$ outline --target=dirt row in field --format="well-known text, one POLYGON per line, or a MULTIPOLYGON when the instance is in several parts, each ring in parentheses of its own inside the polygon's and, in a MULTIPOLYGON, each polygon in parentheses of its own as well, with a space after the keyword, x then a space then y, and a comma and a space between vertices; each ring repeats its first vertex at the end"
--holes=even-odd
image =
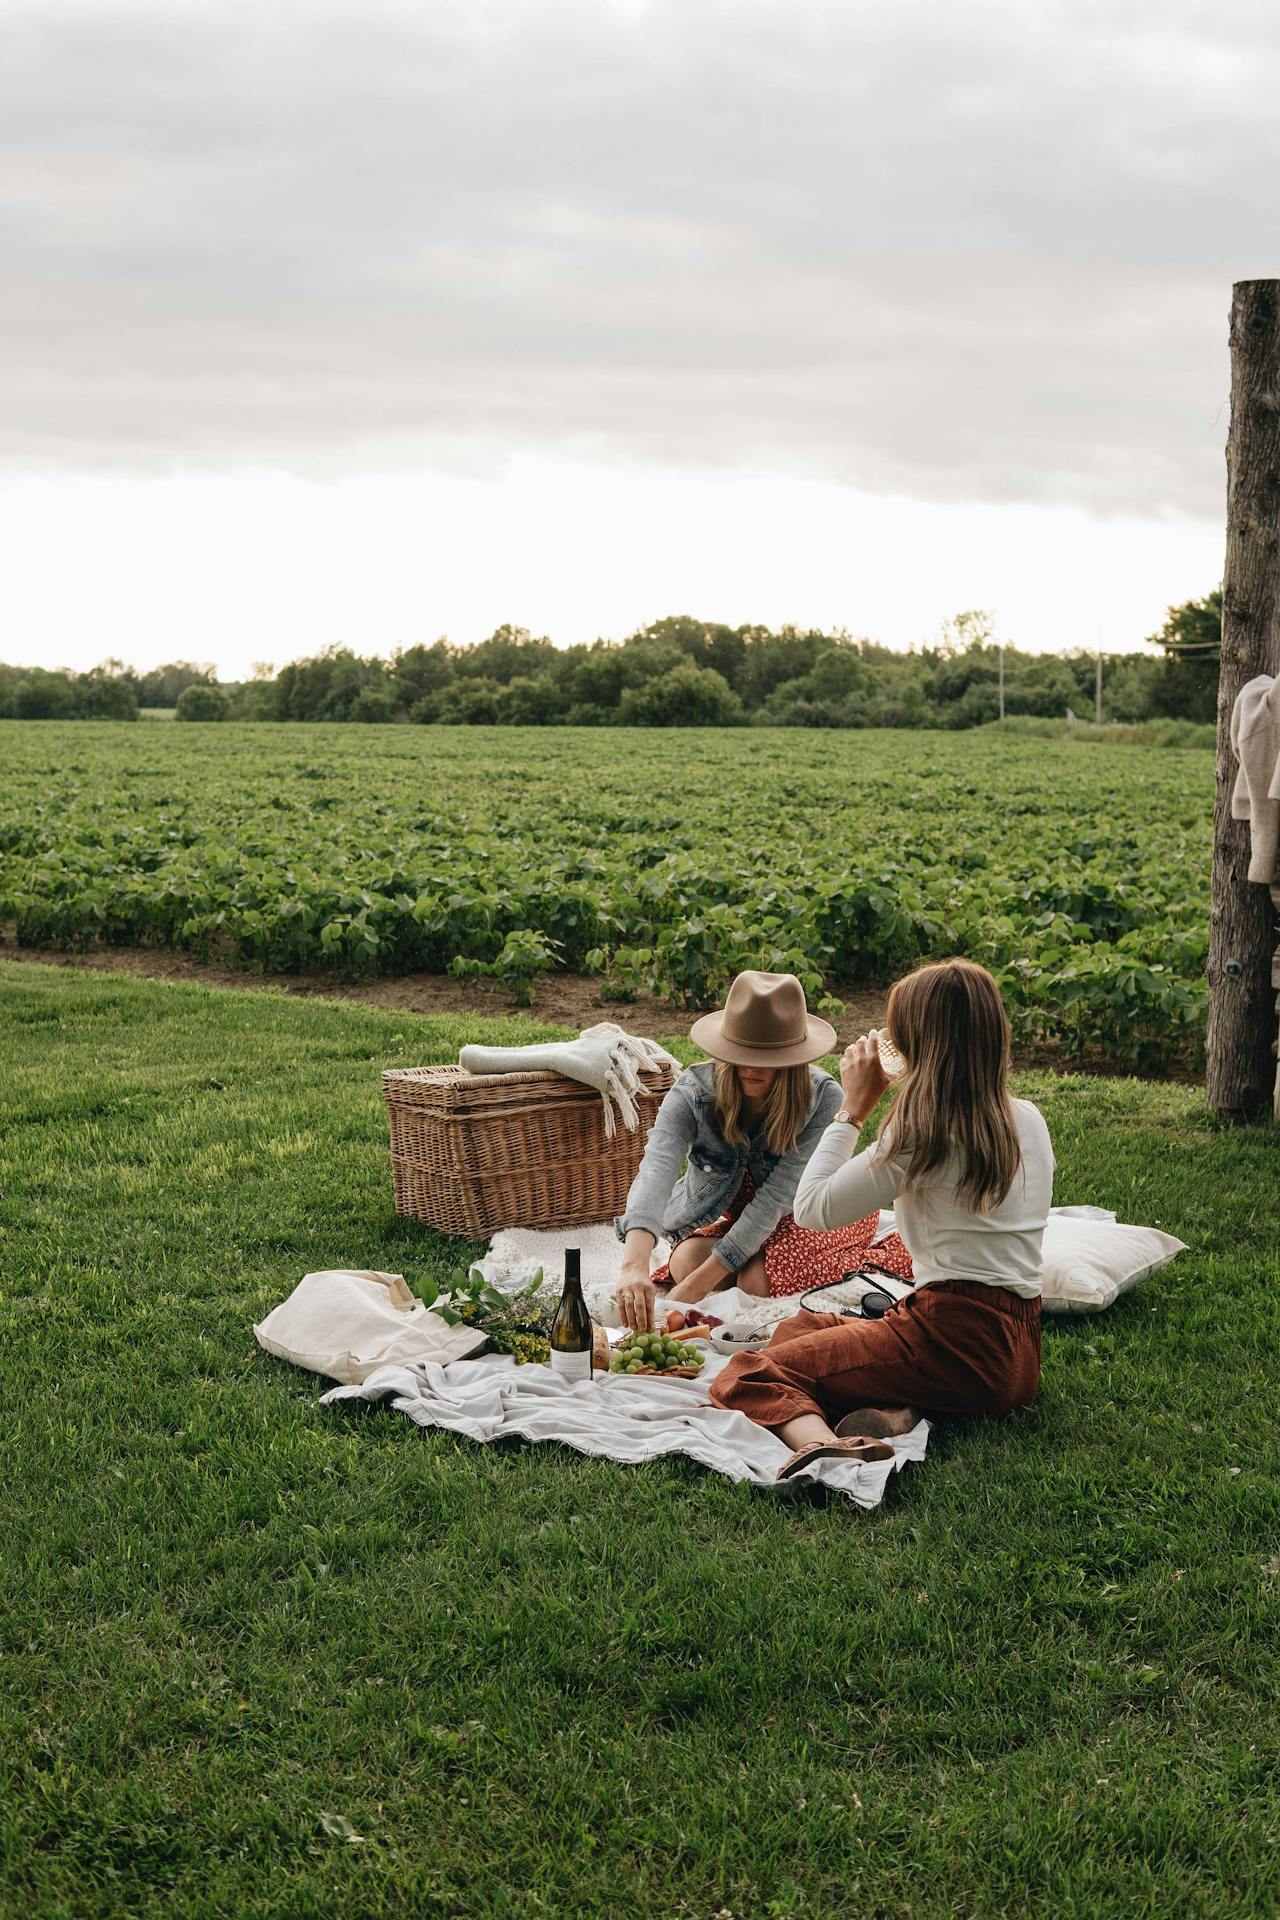
MULTIPOLYGON (((460 983, 446 975, 418 974, 349 981, 319 973, 272 974, 220 964, 205 964, 186 954, 159 949, 107 948, 72 954, 2 944, 0 958, 71 968, 123 973, 136 977, 240 988, 276 987, 295 994, 344 999, 387 1009, 437 1015, 454 1014, 501 1017, 513 1011, 510 994, 495 982, 460 983)), ((664 1000, 643 996, 626 1003, 602 999, 599 979, 561 972, 537 982, 533 1007, 518 1010, 547 1023, 578 1029, 602 1020, 615 1020, 627 1027, 670 1036, 686 1030, 697 1014, 664 1000)), ((842 1039, 882 1023, 886 989, 850 989, 842 994, 847 1011, 839 1023, 842 1039)))
MULTIPOLYGON (((426 1015, 469 1015, 491 1018, 517 1014, 577 1030, 602 1020, 614 1020, 631 1030, 669 1038, 686 1032, 699 1012, 647 995, 625 1003, 602 999, 597 978, 566 973, 550 975, 536 984, 534 1004, 525 1010, 513 1007, 508 991, 492 981, 459 982, 444 974, 415 974, 351 981, 320 973, 270 974, 247 968, 203 962, 181 952, 133 948, 99 948, 80 954, 25 948, 0 942, 0 958, 60 967, 129 974, 134 977, 246 989, 273 987, 302 996, 319 996, 426 1015)), ((848 987, 835 990, 846 1005, 837 1025, 841 1043, 883 1023, 888 987, 848 987)), ((1019 1049, 1014 1066, 1127 1077, 1135 1070, 1098 1057, 1067 1061, 1052 1048, 1019 1049)), ((1135 1076, 1198 1084, 1198 1077, 1184 1071, 1135 1076)))

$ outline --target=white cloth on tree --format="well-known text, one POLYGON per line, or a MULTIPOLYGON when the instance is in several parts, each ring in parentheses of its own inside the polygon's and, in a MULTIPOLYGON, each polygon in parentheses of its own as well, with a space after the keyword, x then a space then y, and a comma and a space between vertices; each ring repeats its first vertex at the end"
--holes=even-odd
POLYGON ((1280 842, 1280 680, 1265 673, 1249 681, 1236 696, 1230 723, 1230 743, 1240 762, 1232 796, 1232 816, 1250 823, 1251 851, 1248 880, 1265 885, 1275 885, 1277 853, 1280 842))
POLYGON ((640 1122, 636 1096, 643 1089, 642 1070, 669 1064, 679 1072, 680 1063, 663 1047, 650 1039, 631 1035, 614 1022, 602 1022, 582 1031, 577 1041, 494 1048, 468 1044, 460 1050, 459 1065, 476 1076, 552 1070, 598 1090, 603 1102, 606 1138, 614 1138, 617 1114, 630 1131, 640 1122))

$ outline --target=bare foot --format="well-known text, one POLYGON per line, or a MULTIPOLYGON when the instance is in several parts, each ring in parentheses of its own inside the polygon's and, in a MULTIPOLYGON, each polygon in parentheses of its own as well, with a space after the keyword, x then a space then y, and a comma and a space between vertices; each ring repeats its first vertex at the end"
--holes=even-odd
POLYGON ((909 1433, 918 1422, 919 1416, 916 1410, 909 1408, 864 1408, 855 1409, 842 1418, 834 1428, 838 1436, 863 1436, 876 1439, 887 1439, 909 1433))

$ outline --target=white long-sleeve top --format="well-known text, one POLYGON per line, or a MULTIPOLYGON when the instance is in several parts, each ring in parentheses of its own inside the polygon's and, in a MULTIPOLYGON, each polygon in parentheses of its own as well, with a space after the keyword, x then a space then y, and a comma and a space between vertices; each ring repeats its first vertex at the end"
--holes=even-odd
POLYGON ((1052 1198, 1054 1159, 1048 1128, 1037 1107, 1027 1100, 1011 1101, 1021 1149, 1022 1163, 1006 1198, 986 1214, 973 1212, 956 1198, 960 1166, 953 1158, 917 1183, 907 1184, 907 1164, 893 1152, 891 1136, 887 1158, 879 1158, 879 1143, 854 1156, 860 1129, 837 1121, 826 1128, 799 1182, 793 1205, 794 1218, 801 1227, 827 1231, 851 1224, 878 1208, 894 1208, 898 1230, 911 1255, 917 1286, 945 1280, 966 1280, 1002 1287, 1024 1298, 1039 1298, 1042 1239, 1052 1198))

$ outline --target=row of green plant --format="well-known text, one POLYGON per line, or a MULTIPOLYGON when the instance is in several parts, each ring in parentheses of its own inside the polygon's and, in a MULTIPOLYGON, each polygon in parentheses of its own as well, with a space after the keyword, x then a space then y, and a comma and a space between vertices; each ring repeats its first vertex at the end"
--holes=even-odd
MULTIPOLYGON (((229 719, 320 722, 620 726, 756 725, 823 728, 910 727, 966 728, 989 723, 1001 715, 1052 718, 1096 713, 1095 656, 1084 650, 1048 655, 995 644, 990 615, 968 611, 946 624, 938 643, 903 652, 840 632, 724 625, 683 616, 662 619, 622 642, 562 647, 507 625, 476 646, 416 645, 385 660, 337 648, 232 688, 215 685, 211 671, 178 662, 141 679, 113 661, 89 677, 0 668, 0 717, 132 717, 141 706, 174 702, 177 719, 205 723, 229 719)), ((1214 719, 1221 595, 1171 610, 1164 629, 1147 643, 1155 651, 1111 656, 1103 663, 1103 720, 1131 724, 1170 718, 1205 723, 1214 719)))
POLYGON ((1020 1039, 1151 1067, 1195 1058, 1204 1027, 1213 762, 1209 754, 1133 748, 1081 754, 1060 743, 991 736, 862 734, 836 747, 826 735, 725 735, 631 735, 621 755, 601 735, 433 729, 354 734, 348 729, 64 729, 2 724, 0 744, 9 774, 0 797, 0 921, 20 944, 74 950, 100 943, 169 947, 276 971, 491 974, 527 1004, 537 977, 558 966, 597 975, 608 997, 655 993, 692 1008, 710 1002, 744 965, 797 972, 815 1004, 858 982, 884 982, 925 958, 967 952, 1000 975, 1020 1039))

